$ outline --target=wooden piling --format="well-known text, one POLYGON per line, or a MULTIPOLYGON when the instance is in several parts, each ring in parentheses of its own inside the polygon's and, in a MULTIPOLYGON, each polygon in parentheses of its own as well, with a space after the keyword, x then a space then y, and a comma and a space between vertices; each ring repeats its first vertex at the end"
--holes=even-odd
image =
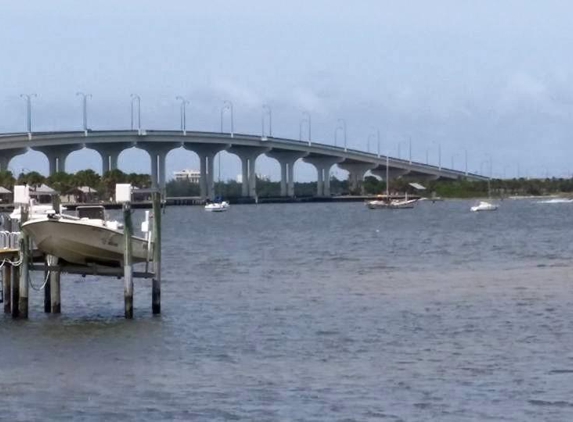
MULTIPOLYGON (((28 318, 28 310, 29 300, 28 302, 29 286, 28 282, 29 276, 29 254, 30 250, 29 245, 29 238, 21 229, 20 242, 20 250, 21 258, 19 292, 19 317, 26 319, 28 318)), ((22 205, 21 208, 21 218, 20 223, 21 225, 27 221, 29 210, 28 206, 22 205)))
MULTIPOLYGON (((60 271, 56 270, 52 270, 50 273, 50 293, 51 313, 57 314, 61 314, 61 296, 60 275, 60 271)), ((50 255, 47 256, 48 262, 52 265, 58 265, 58 259, 50 255)))
POLYGON ((152 241, 153 247, 153 261, 154 275, 152 279, 152 314, 160 314, 161 310, 161 196, 159 192, 154 192, 152 196, 153 216, 152 241))
POLYGON ((11 298, 12 294, 11 290, 12 282, 12 267, 10 263, 5 263, 3 269, 3 295, 4 313, 11 313, 11 298))
POLYGON ((133 319, 133 274, 132 251, 132 238, 133 232, 131 211, 131 207, 130 203, 124 203, 123 206, 124 234, 124 291, 125 313, 125 318, 129 319, 133 319))
POLYGON ((12 284, 12 302, 11 300, 12 306, 11 310, 13 318, 19 318, 19 295, 20 291, 19 287, 20 281, 20 267, 15 265, 12 269, 12 278, 11 276, 12 284))
POLYGON ((49 263, 48 259, 46 256, 45 261, 46 268, 44 271, 44 311, 46 313, 50 313, 51 311, 51 284, 52 283, 47 280, 50 276, 50 272, 47 268, 49 263))

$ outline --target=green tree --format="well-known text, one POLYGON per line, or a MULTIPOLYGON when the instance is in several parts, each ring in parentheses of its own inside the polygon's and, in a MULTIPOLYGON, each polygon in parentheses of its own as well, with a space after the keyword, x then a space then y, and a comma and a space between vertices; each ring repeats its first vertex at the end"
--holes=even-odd
POLYGON ((96 189, 98 188, 101 181, 101 176, 91 169, 81 170, 75 173, 72 177, 73 182, 72 182, 75 187, 87 186, 96 189))
POLYGON ((70 191, 74 187, 73 180, 73 175, 63 172, 57 172, 47 178, 47 182, 49 186, 60 194, 64 194, 70 191))
POLYGON ((39 173, 35 171, 32 171, 28 173, 20 173, 18 177, 17 183, 19 184, 36 185, 40 185, 44 183, 45 183, 46 179, 44 176, 39 173))
POLYGON ((5 170, 4 171, 0 171, 0 186, 4 187, 10 190, 12 190, 13 187, 15 183, 15 179, 11 171, 5 170))

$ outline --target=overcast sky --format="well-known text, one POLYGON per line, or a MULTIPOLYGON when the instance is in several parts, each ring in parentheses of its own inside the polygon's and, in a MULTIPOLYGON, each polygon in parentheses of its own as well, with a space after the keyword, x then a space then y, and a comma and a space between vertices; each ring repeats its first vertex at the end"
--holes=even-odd
MULTIPOLYGON (((69 130, 81 128, 81 106, 76 91, 90 92, 89 119, 92 130, 130 127, 130 93, 140 94, 143 128, 179 129, 179 106, 174 97, 181 95, 189 99, 188 126, 190 130, 219 130, 222 101, 229 100, 234 104, 236 132, 259 134, 261 129, 261 104, 268 103, 273 109, 273 135, 298 138, 302 110, 311 112, 313 141, 333 143, 338 118, 346 120, 349 147, 366 149, 369 135, 379 128, 383 152, 408 157, 408 138, 412 138, 413 160, 437 164, 440 144, 442 165, 464 169, 464 148, 468 151, 470 171, 486 171, 488 154, 493 157, 493 175, 515 176, 519 165, 522 175, 570 175, 573 170, 573 32, 571 28, 573 2, 526 0, 436 0, 432 1, 332 0, 153 1, 145 0, 86 1, 0 0, 0 132, 25 131, 25 104, 19 94, 36 93, 33 104, 34 130, 69 130)), ((99 171, 102 163, 96 153, 87 149, 69 156, 68 172, 90 167, 99 171)), ((124 151, 119 160, 123 171, 149 171, 149 157, 142 151, 124 151)), ((12 161, 11 170, 18 172, 25 168, 47 172, 47 160, 41 153, 31 152, 12 161)), ((168 172, 199 166, 194 153, 177 151, 168 155, 168 172)), ((241 171, 238 157, 223 156, 223 178, 234 178, 241 171)), ((279 164, 266 157, 258 160, 259 172, 278 178, 279 164)), ((298 163, 296 180, 316 179, 312 166, 298 163)))

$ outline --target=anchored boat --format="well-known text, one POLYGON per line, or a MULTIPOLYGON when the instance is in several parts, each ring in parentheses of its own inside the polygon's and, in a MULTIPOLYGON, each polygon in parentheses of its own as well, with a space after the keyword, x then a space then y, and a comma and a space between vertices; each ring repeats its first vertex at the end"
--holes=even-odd
POLYGON ((216 212, 222 212, 227 211, 229 207, 229 203, 226 201, 222 201, 220 202, 212 202, 208 203, 204 206, 205 211, 216 212))
MULTIPOLYGON (((105 219, 105 210, 103 206, 86 206, 77 208, 78 216, 53 213, 41 218, 37 218, 26 222, 22 225, 22 230, 31 237, 38 249, 47 254, 55 256, 70 263, 82 265, 95 264, 117 267, 122 265, 123 260, 124 240, 123 228, 119 222, 105 219)), ((143 238, 132 236, 133 262, 144 262, 151 256, 151 242, 143 238)))

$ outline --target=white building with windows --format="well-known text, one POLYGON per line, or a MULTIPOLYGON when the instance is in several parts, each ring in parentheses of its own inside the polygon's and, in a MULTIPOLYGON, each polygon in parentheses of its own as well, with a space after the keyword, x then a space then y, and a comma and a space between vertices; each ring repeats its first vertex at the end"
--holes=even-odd
POLYGON ((184 169, 186 170, 179 171, 175 171, 174 174, 174 179, 177 181, 187 181, 192 184, 199 184, 200 182, 200 172, 195 170, 184 169))

